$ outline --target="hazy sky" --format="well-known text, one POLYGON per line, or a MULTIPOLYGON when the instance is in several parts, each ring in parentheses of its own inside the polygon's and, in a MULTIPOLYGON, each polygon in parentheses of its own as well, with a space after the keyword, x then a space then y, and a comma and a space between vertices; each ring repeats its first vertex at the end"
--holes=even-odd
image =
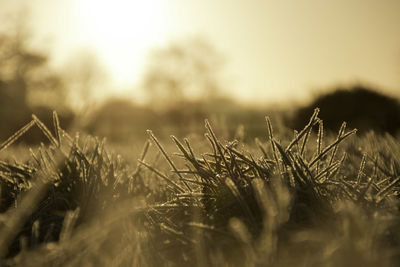
POLYGON ((139 79, 149 48, 165 45, 174 40, 194 36, 204 36, 227 58, 225 78, 228 91, 246 101, 274 101, 303 99, 318 89, 357 82, 364 82, 400 96, 400 0, 333 0, 329 1, 313 0, 203 0, 199 1, 179 0, 130 1, 118 0, 109 1, 93 0, 18 0, 14 1, 0 0, 1 4, 11 7, 20 4, 28 4, 32 6, 31 16, 32 26, 43 39, 43 44, 51 49, 55 56, 55 63, 59 65, 72 58, 79 51, 85 50, 97 53, 103 63, 111 72, 118 91, 132 89, 139 79))

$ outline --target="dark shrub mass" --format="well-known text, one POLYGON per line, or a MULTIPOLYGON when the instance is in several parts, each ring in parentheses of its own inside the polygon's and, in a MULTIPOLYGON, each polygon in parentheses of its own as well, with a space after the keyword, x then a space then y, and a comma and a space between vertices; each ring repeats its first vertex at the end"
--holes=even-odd
POLYGON ((93 111, 88 120, 87 124, 84 128, 88 133, 103 137, 107 137, 108 140, 113 141, 127 141, 130 136, 135 136, 133 137, 144 135, 146 129, 150 129, 158 119, 157 114, 147 107, 143 106, 139 106, 128 100, 115 98, 116 99, 110 99, 93 111))
POLYGON ((337 131, 343 121, 346 121, 350 127, 358 129, 361 134, 371 130, 382 133, 387 132, 393 135, 399 132, 400 128, 400 104, 398 100, 375 91, 369 88, 361 86, 355 86, 349 89, 340 88, 332 92, 319 96, 310 104, 297 110, 291 121, 291 126, 297 129, 302 128, 316 107, 321 108, 320 116, 324 121, 324 128, 330 130, 337 131))

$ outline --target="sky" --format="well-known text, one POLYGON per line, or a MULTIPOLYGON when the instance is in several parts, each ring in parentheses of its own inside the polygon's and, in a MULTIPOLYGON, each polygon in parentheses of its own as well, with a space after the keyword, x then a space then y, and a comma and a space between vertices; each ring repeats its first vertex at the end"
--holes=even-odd
POLYGON ((336 0, 332 1, 310 0, 206 0, 199 1, 181 0, 162 0, 132 1, 116 0, 111 1, 91 0, 0 0, 3 10, 16 10, 18 6, 28 6, 30 25, 41 44, 52 52, 54 65, 61 67, 69 60, 86 51, 97 55, 102 65, 110 72, 111 86, 104 89, 102 94, 126 93, 134 98, 141 98, 138 86, 148 55, 152 49, 165 46, 174 41, 200 35, 213 45, 226 59, 224 72, 220 80, 224 81, 226 92, 244 102, 266 102, 301 101, 322 90, 326 90, 336 86, 360 83, 373 86, 390 94, 400 96, 400 0, 336 0))

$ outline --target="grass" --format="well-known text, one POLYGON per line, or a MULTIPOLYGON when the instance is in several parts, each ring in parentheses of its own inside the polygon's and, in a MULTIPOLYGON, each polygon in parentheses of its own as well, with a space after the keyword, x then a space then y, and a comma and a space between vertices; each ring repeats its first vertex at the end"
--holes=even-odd
POLYGON ((49 141, 30 153, 24 162, 0 160, 1 209, 0 226, 0 252, 3 266, 278 266, 391 266, 399 264, 400 251, 398 198, 400 177, 400 144, 391 136, 378 136, 372 133, 358 138, 355 130, 347 130, 345 122, 335 136, 325 131, 317 109, 305 127, 288 140, 286 132, 281 140, 274 133, 273 123, 266 117, 265 135, 254 142, 244 143, 220 140, 209 121, 204 122, 206 133, 202 141, 197 139, 193 144, 187 139, 180 140, 172 135, 168 145, 161 143, 151 130, 137 162, 125 161, 122 157, 110 152, 105 142, 93 137, 72 137, 61 128, 55 112, 51 130, 36 117, 0 146, 0 152, 13 157, 12 144, 32 127, 38 127, 49 141))

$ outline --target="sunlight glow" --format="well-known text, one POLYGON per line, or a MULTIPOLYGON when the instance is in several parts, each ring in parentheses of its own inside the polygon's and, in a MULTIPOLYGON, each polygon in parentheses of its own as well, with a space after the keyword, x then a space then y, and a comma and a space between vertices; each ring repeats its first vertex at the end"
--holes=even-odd
POLYGON ((155 0, 151 1, 121 0, 108 1, 104 0, 87 0, 79 2, 79 16, 80 24, 83 28, 84 36, 80 37, 93 48, 106 65, 110 66, 110 70, 114 78, 116 83, 121 84, 131 83, 137 80, 143 66, 148 49, 164 42, 167 29, 165 10, 161 1, 155 0))

